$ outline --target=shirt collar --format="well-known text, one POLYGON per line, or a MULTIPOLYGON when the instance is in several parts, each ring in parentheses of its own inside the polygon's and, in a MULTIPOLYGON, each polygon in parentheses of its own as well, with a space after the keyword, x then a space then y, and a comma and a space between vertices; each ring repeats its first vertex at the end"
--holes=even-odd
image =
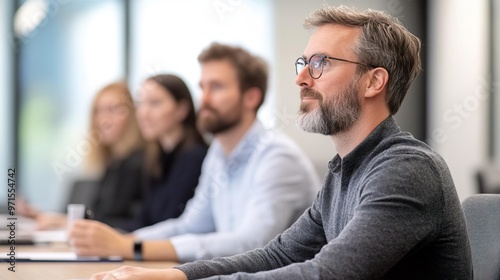
POLYGON ((372 152, 375 148, 381 141, 389 136, 397 133, 401 131, 399 127, 394 119, 392 115, 391 115, 378 125, 366 138, 349 153, 342 159, 338 154, 330 161, 328 165, 329 169, 333 172, 337 172, 341 169, 353 169, 362 162, 365 157, 372 152))
POLYGON ((225 159, 226 163, 230 164, 231 162, 243 160, 247 160, 248 158, 256 147, 256 142, 257 144, 264 128, 262 124, 259 120, 255 120, 254 122, 230 154, 228 155, 225 154, 219 141, 216 138, 212 144, 220 158, 225 159))

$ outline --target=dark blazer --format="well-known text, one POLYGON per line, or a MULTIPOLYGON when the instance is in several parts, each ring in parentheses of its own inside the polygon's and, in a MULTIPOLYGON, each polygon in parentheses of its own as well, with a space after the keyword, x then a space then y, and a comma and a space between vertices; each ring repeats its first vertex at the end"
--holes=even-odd
POLYGON ((144 187, 144 177, 143 172, 144 154, 144 150, 137 150, 121 160, 117 160, 110 163, 107 167, 104 176, 97 183, 96 193, 91 208, 93 215, 93 219, 100 221, 114 227, 123 229, 129 227, 128 226, 138 214, 142 202, 144 187))

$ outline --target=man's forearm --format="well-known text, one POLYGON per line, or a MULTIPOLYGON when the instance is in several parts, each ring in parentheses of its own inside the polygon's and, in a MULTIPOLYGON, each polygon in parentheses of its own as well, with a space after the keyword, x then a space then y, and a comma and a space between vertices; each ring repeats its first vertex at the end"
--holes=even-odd
POLYGON ((169 261, 178 262, 177 254, 172 244, 169 240, 160 240, 156 241, 143 241, 142 250, 144 260, 153 261, 169 261))

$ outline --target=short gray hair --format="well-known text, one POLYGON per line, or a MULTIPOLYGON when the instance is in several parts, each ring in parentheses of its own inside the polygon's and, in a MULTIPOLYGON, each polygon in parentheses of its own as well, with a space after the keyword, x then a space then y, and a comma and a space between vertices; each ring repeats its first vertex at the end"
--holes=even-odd
MULTIPOLYGON (((361 32, 359 40, 357 44, 354 48, 354 52, 358 57, 360 63, 384 68, 389 72, 388 91, 386 98, 386 102, 392 115, 397 112, 411 84, 418 74, 421 67, 420 53, 421 45, 420 40, 403 26, 399 20, 380 11, 371 10, 359 11, 353 8, 344 6, 337 7, 325 7, 315 11, 311 15, 305 19, 304 24, 305 28, 314 28, 329 24, 336 24, 361 28, 361 32)), ((358 71, 361 71, 366 66, 358 65, 358 71)))

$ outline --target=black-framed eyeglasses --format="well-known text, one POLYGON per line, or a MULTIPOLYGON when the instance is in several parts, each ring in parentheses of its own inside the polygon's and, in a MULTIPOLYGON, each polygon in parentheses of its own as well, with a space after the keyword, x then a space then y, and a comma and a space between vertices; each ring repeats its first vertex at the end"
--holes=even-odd
POLYGON ((344 59, 327 56, 323 54, 313 54, 310 58, 308 62, 304 57, 300 57, 296 60, 295 65, 296 73, 297 75, 304 69, 306 65, 309 65, 309 74, 313 79, 317 79, 321 77, 325 63, 325 59, 329 59, 361 65, 370 68, 377 68, 374 66, 344 59))

